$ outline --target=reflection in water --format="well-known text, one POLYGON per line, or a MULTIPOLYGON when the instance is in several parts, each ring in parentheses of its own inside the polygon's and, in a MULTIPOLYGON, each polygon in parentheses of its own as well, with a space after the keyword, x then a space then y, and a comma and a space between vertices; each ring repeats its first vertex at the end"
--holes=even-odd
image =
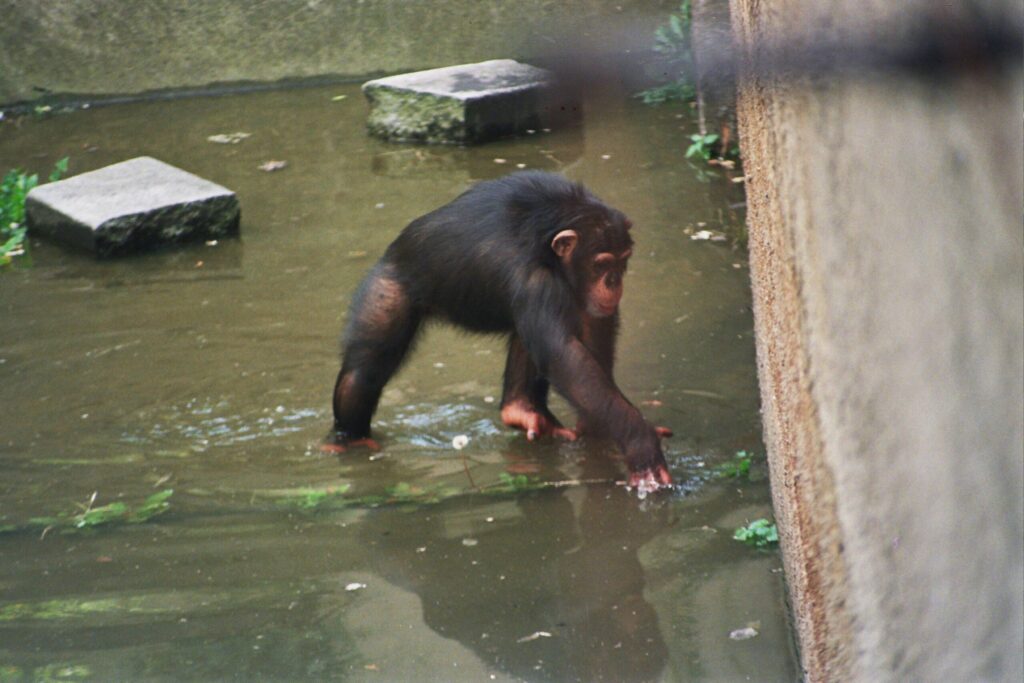
POLYGON ((563 172, 580 159, 584 149, 584 139, 579 126, 561 130, 557 136, 549 135, 550 131, 535 131, 513 148, 507 148, 508 157, 493 157, 465 148, 437 146, 393 146, 375 155, 372 160, 371 169, 374 174, 386 178, 411 179, 426 173, 431 174, 442 173, 469 181, 488 180, 508 172, 523 168, 556 172, 563 172))
MULTIPOLYGON (((14 166, 44 173, 65 155, 74 174, 147 153, 237 191, 242 207, 242 238, 102 263, 45 243, 31 243, 31 266, 0 273, 0 402, 4 410, 0 450, 0 526, 72 510, 96 496, 96 505, 142 500, 157 490, 174 488, 170 512, 150 522, 76 534, 0 533, 0 678, 44 679, 62 671, 99 680, 744 680, 794 680, 777 556, 750 551, 729 540, 732 528, 771 511, 766 482, 709 482, 708 470, 738 450, 761 451, 748 284, 742 252, 687 239, 686 228, 727 229, 741 220, 742 189, 721 179, 697 179, 680 160, 693 130, 686 110, 642 107, 621 93, 588 107, 585 125, 472 148, 410 148, 369 139, 364 133, 366 110, 356 85, 202 99, 138 103, 0 124, 0 172, 14 166), (675 494, 639 502, 613 483, 625 467, 607 443, 531 443, 502 426, 497 412, 505 350, 501 340, 432 328, 383 397, 375 428, 384 450, 326 456, 317 447, 330 422, 330 387, 338 368, 337 337, 352 290, 405 223, 455 197, 472 182, 513 171, 520 165, 564 172, 633 218, 637 245, 626 284, 616 380, 652 421, 675 429, 665 454, 680 486, 675 494), (282 506, 280 493, 347 488, 354 499, 415 487, 460 493, 445 502, 415 506, 396 502, 329 511, 282 506), (499 496, 479 493, 508 472, 543 481, 584 480, 598 483, 499 496), (209 135, 240 130, 253 134, 238 145, 211 145, 209 135), (735 644, 727 632, 759 621, 759 637, 735 644), (285 159, 289 167, 270 175, 258 169, 269 159, 285 159), (451 448, 457 435, 469 437, 465 449, 451 448)), ((556 400, 552 410, 571 424, 571 410, 556 400)))
MULTIPOLYGON (((670 506, 647 510, 610 501, 627 497, 621 488, 596 485, 568 491, 548 491, 518 496, 514 501, 482 509, 454 505, 442 509, 378 514, 362 527, 362 540, 373 548, 374 573, 420 596, 425 624, 442 636, 455 639, 475 653, 490 668, 525 680, 580 681, 653 680, 666 666, 667 652, 653 607, 644 599, 644 575, 636 551, 664 526, 670 506), (415 525, 397 523, 395 518, 412 513, 421 517, 415 525)), ((583 478, 606 478, 612 471, 596 465, 582 468, 583 478)))

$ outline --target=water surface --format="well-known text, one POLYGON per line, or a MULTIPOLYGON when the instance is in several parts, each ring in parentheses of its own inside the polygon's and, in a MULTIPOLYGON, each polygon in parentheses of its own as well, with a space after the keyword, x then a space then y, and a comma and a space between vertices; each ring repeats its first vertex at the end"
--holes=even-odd
MULTIPOLYGON (((106 262, 33 240, 29 259, 0 274, 0 394, 2 405, 0 523, 23 526, 33 517, 77 510, 77 504, 137 503, 158 490, 174 488, 171 511, 146 523, 68 534, 27 530, 0 535, 0 673, 16 681, 58 676, 109 680, 529 680, 795 680, 796 672, 785 616, 780 559, 730 540, 733 527, 771 513, 767 483, 715 479, 709 472, 741 450, 762 453, 746 256, 726 245, 690 240, 685 230, 734 228, 742 223, 742 190, 724 178, 704 178, 682 158, 693 126, 685 109, 648 108, 614 95, 588 101, 583 129, 546 132, 471 149, 406 147, 365 136, 366 106, 354 85, 100 107, 0 124, 0 171, 16 166, 44 173, 65 155, 74 174, 140 155, 156 157, 236 190, 242 207, 241 239, 106 262), (431 327, 410 362, 386 390, 375 425, 384 451, 326 455, 317 447, 330 426, 330 393, 338 365, 338 338, 350 294, 367 268, 408 221, 452 198, 474 182, 499 176, 520 166, 565 172, 632 217, 637 245, 627 281, 616 375, 620 385, 651 419, 676 431, 665 447, 679 490, 641 502, 615 484, 625 471, 610 446, 597 442, 531 444, 503 427, 498 415, 504 342, 431 327), (345 490, 365 504, 310 511, 281 503, 299 489, 345 490), (537 491, 494 495, 503 473, 539 482, 585 482, 537 491), (252 134, 238 144, 211 144, 208 136, 241 131, 252 134), (759 636, 732 642, 729 632, 754 624, 759 636), (257 167, 270 160, 288 161, 286 169, 268 174, 257 167), (465 449, 451 448, 456 435, 470 437, 465 449)), ((554 409, 571 423, 569 407, 557 400, 554 409)))

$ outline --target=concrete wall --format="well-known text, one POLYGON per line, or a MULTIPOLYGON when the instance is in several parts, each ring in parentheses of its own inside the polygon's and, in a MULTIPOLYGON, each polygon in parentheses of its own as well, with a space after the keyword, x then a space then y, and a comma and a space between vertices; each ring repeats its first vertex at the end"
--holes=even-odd
POLYGON ((97 95, 121 94, 231 82, 330 76, 352 77, 462 63, 500 57, 525 57, 584 43, 592 47, 652 44, 652 31, 679 3, 675 0, 385 0, 120 0, 0 0, 0 104, 31 100, 45 93, 97 95))
MULTIPOLYGON (((749 225, 759 370, 773 489, 802 660, 810 681, 1020 681, 1024 672, 1024 179, 1021 70, 997 78, 977 72, 931 82, 907 77, 830 79, 813 87, 794 78, 784 83, 749 73, 741 84, 738 114, 748 179, 749 225)), ((734 31, 745 44, 810 27, 812 42, 876 22, 912 25, 916 10, 935 3, 879 0, 731 0, 734 31)), ((989 3, 1019 17, 1019 1, 989 3)))

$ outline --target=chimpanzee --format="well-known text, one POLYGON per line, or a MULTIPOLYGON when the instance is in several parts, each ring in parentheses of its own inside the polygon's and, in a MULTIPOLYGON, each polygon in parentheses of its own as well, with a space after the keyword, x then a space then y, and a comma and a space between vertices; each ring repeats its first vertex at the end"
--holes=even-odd
POLYGON ((425 319, 438 318, 472 331, 510 335, 500 414, 505 424, 525 431, 529 440, 548 434, 571 440, 582 430, 611 437, 623 452, 630 472, 629 484, 645 491, 672 484, 659 439, 671 431, 650 425, 614 384, 612 372, 623 278, 632 249, 631 224, 624 214, 602 202, 581 185, 551 173, 526 171, 479 183, 449 203, 409 223, 357 288, 344 333, 344 358, 333 394, 336 437, 343 444, 370 443, 370 421, 385 385, 400 366, 425 319), (576 430, 565 428, 547 407, 549 381, 577 409, 581 418, 576 430))

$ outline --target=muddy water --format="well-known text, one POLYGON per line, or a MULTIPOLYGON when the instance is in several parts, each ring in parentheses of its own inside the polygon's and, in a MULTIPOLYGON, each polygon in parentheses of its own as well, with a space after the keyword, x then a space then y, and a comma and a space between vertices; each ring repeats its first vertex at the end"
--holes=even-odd
POLYGON ((780 559, 729 540, 734 526, 771 513, 766 481, 717 480, 709 472, 741 450, 761 452, 748 281, 744 256, 724 245, 690 240, 683 230, 738 226, 742 191, 724 179, 703 179, 681 159, 692 125, 679 109, 650 109, 615 96, 588 102, 585 126, 469 149, 403 147, 370 140, 363 132, 366 109, 356 86, 334 87, 112 106, 0 125, 0 171, 16 165, 44 172, 65 155, 74 174, 145 153, 235 189, 242 205, 242 238, 125 260, 103 262, 34 241, 29 260, 0 274, 1 523, 22 529, 0 535, 0 674, 19 681, 55 676, 116 680, 281 680, 462 681, 795 680, 796 672, 784 612, 780 559), (432 328, 384 396, 376 424, 384 451, 325 456, 317 447, 330 425, 329 395, 338 364, 337 340, 349 296, 360 277, 404 224, 478 182, 521 165, 564 172, 633 217, 638 245, 627 283, 616 378, 651 419, 676 430, 666 449, 679 490, 640 502, 614 483, 624 470, 606 443, 530 444, 502 427, 497 410, 504 353, 501 340, 432 328), (30 518, 78 511, 96 492, 94 507, 121 500, 129 505, 172 487, 171 510, 147 523, 43 534, 30 518), (515 493, 493 491, 503 476, 525 474, 530 482, 589 482, 515 493), (330 506, 304 509, 306 489, 344 491, 330 506), (237 145, 213 144, 207 136, 240 131, 252 134, 237 145), (728 634, 752 623, 760 635, 737 643, 728 634), (257 167, 268 160, 287 160, 287 168, 268 174, 257 167), (461 433, 470 439, 460 452, 450 442, 461 433))

